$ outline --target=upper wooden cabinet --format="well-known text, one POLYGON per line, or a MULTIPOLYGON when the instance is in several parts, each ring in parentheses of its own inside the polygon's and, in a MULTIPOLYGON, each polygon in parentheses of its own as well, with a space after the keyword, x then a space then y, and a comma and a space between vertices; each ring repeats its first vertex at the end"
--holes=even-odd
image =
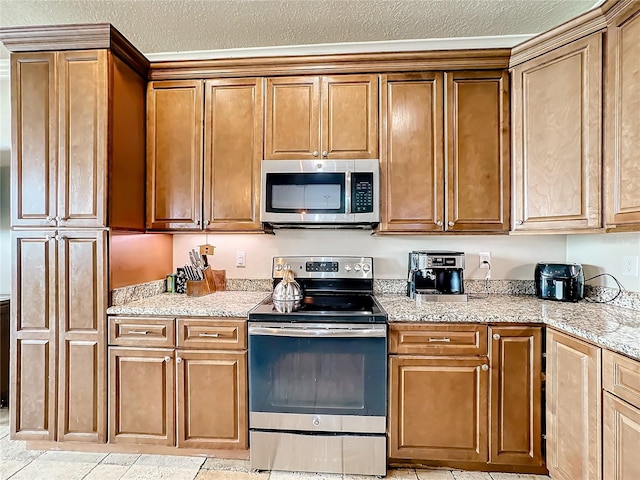
POLYGON ((151 82, 148 87, 147 126, 147 228, 159 230, 260 231, 259 212, 259 178, 262 153, 262 79, 219 79, 221 80, 151 82))
POLYGON ((331 159, 378 159, 378 75, 339 75, 337 76, 271 78, 267 80, 267 95, 265 145, 264 158, 277 160, 326 158, 331 159))
POLYGON ((514 231, 567 230, 597 229, 601 227, 601 147, 602 111, 601 107, 602 85, 602 33, 596 33, 551 51, 517 66, 512 70, 513 106, 513 181, 512 185, 513 209, 512 219, 514 231))
POLYGON ((509 227, 509 94, 507 73, 503 71, 473 71, 447 73, 435 72, 383 75, 382 82, 381 231, 402 233, 457 232, 507 232, 509 227))
POLYGON ((549 329, 547 333, 547 377, 546 400, 547 456, 547 466, 551 475, 554 480, 571 480, 575 479, 598 480, 602 478, 602 468, 601 349, 566 335, 549 329))
POLYGON ((11 55, 13 128, 12 165, 12 226, 17 227, 107 227, 133 229, 144 229, 144 96, 145 80, 120 59, 106 50, 18 53, 11 55))
POLYGON ((640 147, 640 88, 638 84, 640 75, 640 2, 631 2, 627 7, 613 17, 607 29, 607 49, 605 111, 605 156, 606 226, 632 230, 640 230, 640 163, 637 158, 640 147))

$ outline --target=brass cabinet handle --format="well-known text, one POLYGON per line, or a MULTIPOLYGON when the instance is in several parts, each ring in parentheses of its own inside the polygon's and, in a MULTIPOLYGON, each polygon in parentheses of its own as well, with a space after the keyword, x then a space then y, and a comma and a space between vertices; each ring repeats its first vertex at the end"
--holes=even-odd
POLYGON ((199 337, 218 337, 221 335, 218 333, 211 333, 203 332, 199 334, 199 337))
POLYGON ((430 337, 428 341, 431 343, 435 343, 439 342, 444 343, 450 343, 451 341, 451 339, 446 337, 438 338, 432 338, 430 337))
POLYGON ((489 370, 489 366, 487 364, 483 364, 481 367, 482 371, 487 371, 489 370))

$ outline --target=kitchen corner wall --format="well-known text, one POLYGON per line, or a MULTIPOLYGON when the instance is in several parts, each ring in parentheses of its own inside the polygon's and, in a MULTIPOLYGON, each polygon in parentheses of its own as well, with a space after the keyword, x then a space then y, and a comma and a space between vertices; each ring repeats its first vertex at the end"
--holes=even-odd
POLYGON ((373 257, 376 278, 393 279, 404 279, 407 274, 408 251, 424 249, 464 251, 466 255, 465 278, 483 279, 486 271, 479 269, 478 251, 487 251, 491 252, 492 279, 533 280, 535 264, 540 260, 565 262, 567 235, 519 236, 372 236, 370 231, 348 230, 277 230, 275 235, 251 234, 233 234, 219 235, 187 234, 174 235, 173 252, 174 269, 188 262, 187 251, 207 242, 217 247, 214 256, 208 259, 215 269, 224 269, 228 278, 271 278, 271 257, 287 255, 356 255, 373 257), (244 251, 246 255, 246 268, 235 267, 236 251, 244 251))
POLYGON ((10 210, 9 206, 10 198, 10 145, 11 141, 10 100, 10 81, 9 76, 0 74, 0 294, 9 294, 11 289, 11 282, 10 277, 11 273, 10 230, 10 210))
MULTIPOLYGON (((631 256, 640 257, 640 233, 607 233, 609 234, 577 235, 567 235, 567 261, 581 263, 584 268, 585 279, 601 273, 609 273, 615 276, 628 291, 640 292, 640 277, 623 275, 623 261, 625 256, 631 256)), ((609 278, 599 278, 587 283, 591 285, 603 285, 616 288, 615 282, 609 278)))

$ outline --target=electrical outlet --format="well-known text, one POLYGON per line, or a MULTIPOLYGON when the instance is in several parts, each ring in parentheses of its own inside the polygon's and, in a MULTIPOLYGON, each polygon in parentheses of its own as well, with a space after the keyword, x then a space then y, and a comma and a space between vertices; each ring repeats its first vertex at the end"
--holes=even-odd
POLYGON ((482 269, 489 269, 491 261, 490 256, 491 258, 491 256, 490 252, 479 252, 479 268, 482 269))
POLYGON ((244 251, 237 251, 236 254, 236 267, 245 267, 245 260, 246 260, 244 251))
POLYGON ((627 276, 638 277, 639 269, 639 256, 624 256, 623 259, 622 274, 627 276))

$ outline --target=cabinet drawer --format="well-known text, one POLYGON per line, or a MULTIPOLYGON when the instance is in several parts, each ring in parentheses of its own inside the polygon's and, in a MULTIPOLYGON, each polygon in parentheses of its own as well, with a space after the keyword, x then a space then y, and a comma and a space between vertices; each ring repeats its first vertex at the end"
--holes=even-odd
POLYGON ((603 349, 603 381, 604 389, 625 400, 640 409, 640 362, 635 361, 618 354, 603 349))
POLYGON ((246 327, 246 320, 238 318, 228 319, 200 319, 178 318, 178 346, 186 348, 243 350, 247 348, 246 327))
POLYGON ((443 355, 449 356, 458 355, 487 355, 487 325, 435 325, 413 324, 390 324, 389 347, 389 353, 408 354, 443 355))
POLYGON ((119 317, 109 317, 109 345, 145 347, 175 347, 175 318, 119 317))

